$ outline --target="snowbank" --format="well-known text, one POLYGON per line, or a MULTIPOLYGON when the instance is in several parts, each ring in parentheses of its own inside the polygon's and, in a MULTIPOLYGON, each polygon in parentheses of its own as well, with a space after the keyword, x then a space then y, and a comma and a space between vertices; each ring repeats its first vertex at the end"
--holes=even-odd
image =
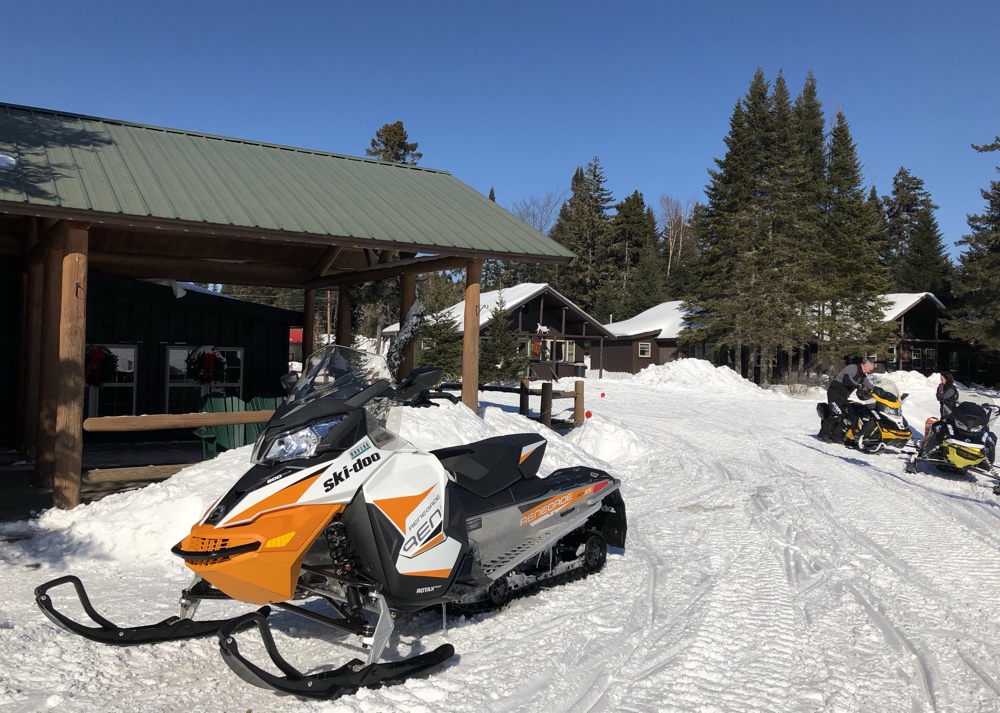
POLYGON ((672 390, 689 390, 716 395, 741 395, 753 392, 762 396, 776 397, 747 379, 742 378, 737 372, 727 367, 716 367, 706 360, 690 358, 647 367, 634 376, 634 382, 659 389, 672 390))

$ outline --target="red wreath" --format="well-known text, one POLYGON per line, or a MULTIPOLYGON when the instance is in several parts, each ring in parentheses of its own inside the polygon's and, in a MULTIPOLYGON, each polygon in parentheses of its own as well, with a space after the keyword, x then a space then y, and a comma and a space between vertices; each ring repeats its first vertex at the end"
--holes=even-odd
POLYGON ((226 359, 213 348, 211 349, 193 351, 186 359, 187 376, 201 385, 224 381, 225 375, 226 359))
POLYGON ((94 347, 88 350, 85 368, 85 383, 90 386, 100 386, 106 382, 113 381, 117 378, 118 358, 115 354, 105 347, 94 347))

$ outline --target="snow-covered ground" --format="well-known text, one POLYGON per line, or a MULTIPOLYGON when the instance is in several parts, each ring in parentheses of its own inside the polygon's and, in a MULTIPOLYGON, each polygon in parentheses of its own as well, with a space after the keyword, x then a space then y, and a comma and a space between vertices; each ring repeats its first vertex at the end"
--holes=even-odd
MULTIPOLYGON (((124 626, 157 621, 175 613, 177 594, 189 581, 187 568, 168 552, 213 499, 247 468, 248 448, 186 470, 163 483, 0 529, 0 665, 0 710, 147 711, 675 711, 1000 711, 1000 508, 989 483, 964 481, 929 472, 907 475, 901 456, 888 453, 870 456, 816 440, 815 404, 822 392, 796 398, 763 390, 705 362, 687 359, 627 378, 587 379, 587 406, 593 417, 564 438, 552 433, 542 471, 585 462, 620 475, 630 524, 626 552, 611 555, 602 573, 515 601, 502 612, 450 619, 444 632, 439 611, 400 617, 387 655, 400 657, 450 641, 458 655, 445 669, 429 677, 328 702, 303 701, 246 685, 222 661, 213 638, 121 649, 93 643, 56 628, 34 607, 32 588, 67 572, 81 576, 103 614, 124 626)), ((505 402, 483 393, 492 405, 480 420, 459 405, 416 410, 403 423, 403 435, 423 448, 450 445, 502 433, 543 429, 516 415, 515 396, 505 402)), ((293 663, 306 670, 356 657, 355 640, 283 613, 271 616, 279 646, 293 663)), ((894 376, 909 397, 903 409, 916 431, 936 411, 935 380, 908 373, 894 376)), ((215 617, 247 610, 240 605, 206 602, 198 615, 215 617)), ((242 650, 263 655, 248 636, 242 650)))

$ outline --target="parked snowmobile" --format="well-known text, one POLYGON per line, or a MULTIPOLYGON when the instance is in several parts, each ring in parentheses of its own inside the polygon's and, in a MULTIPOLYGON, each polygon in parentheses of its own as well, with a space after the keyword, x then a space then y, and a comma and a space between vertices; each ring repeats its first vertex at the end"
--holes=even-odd
MULTIPOLYGON (((874 385, 873 392, 864 399, 856 390, 849 399, 849 409, 844 418, 845 429, 843 439, 844 445, 857 448, 866 453, 878 453, 886 447, 903 448, 910 442, 912 436, 909 425, 902 413, 902 403, 909 395, 901 394, 895 382, 887 376, 872 373, 869 377, 874 385), (857 438, 858 434, 863 432, 867 419, 874 419, 876 426, 858 445, 857 438)), ((817 413, 823 422, 829 417, 830 407, 827 402, 819 402, 817 406, 817 413)))
POLYGON ((173 550, 196 575, 181 595, 179 616, 148 626, 122 628, 98 615, 78 578, 68 575, 37 587, 36 603, 53 622, 72 632, 106 643, 137 644, 217 634, 224 660, 244 681, 304 697, 323 698, 427 673, 445 664, 455 654, 451 644, 401 661, 380 662, 393 628, 394 613, 447 604, 476 608, 498 607, 519 590, 556 583, 601 570, 609 546, 624 548, 627 520, 619 480, 600 470, 582 466, 557 470, 544 479, 536 475, 547 441, 535 433, 499 437, 424 453, 397 435, 398 405, 428 405, 428 388, 440 380, 440 369, 417 370, 394 390, 383 357, 332 345, 316 352, 308 359, 302 374, 253 447, 253 467, 213 505, 173 550), (227 599, 277 607, 360 636, 368 661, 354 660, 339 669, 309 675, 296 670, 277 651, 267 619, 269 606, 229 620, 197 621, 193 617, 202 599, 227 599), (73 585, 86 613, 98 626, 81 625, 55 609, 49 591, 64 583, 73 585), (267 671, 240 654, 236 633, 256 627, 280 676, 267 671), (292 603, 318 597, 332 606, 331 616, 292 603))
POLYGON ((916 473, 918 463, 927 462, 944 472, 962 474, 973 477, 980 474, 996 478, 993 474, 997 436, 989 429, 1000 414, 1000 408, 990 398, 974 392, 962 392, 962 399, 946 418, 933 423, 919 452, 912 456, 906 466, 906 472, 916 473))

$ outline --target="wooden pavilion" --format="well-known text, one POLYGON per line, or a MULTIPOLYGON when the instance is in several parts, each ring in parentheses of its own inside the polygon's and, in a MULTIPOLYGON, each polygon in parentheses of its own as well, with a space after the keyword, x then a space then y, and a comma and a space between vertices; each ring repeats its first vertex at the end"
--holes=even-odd
MULTIPOLYGON (((84 365, 88 271, 96 270, 124 277, 303 288, 305 311, 304 351, 310 351, 316 289, 338 289, 337 344, 352 343, 348 285, 388 279, 399 279, 403 315, 415 301, 416 278, 420 273, 465 268, 467 325, 462 372, 478 374, 479 283, 484 258, 568 264, 574 255, 446 172, 314 151, 0 103, 0 275, 10 276, 17 320, 15 393, 17 445, 35 458, 38 478, 54 484, 54 504, 69 508, 79 503, 84 412, 84 365)), ((477 379, 466 380, 462 402, 477 408, 477 379)), ((401 371, 407 373, 413 362, 412 352, 404 357, 401 371)))

